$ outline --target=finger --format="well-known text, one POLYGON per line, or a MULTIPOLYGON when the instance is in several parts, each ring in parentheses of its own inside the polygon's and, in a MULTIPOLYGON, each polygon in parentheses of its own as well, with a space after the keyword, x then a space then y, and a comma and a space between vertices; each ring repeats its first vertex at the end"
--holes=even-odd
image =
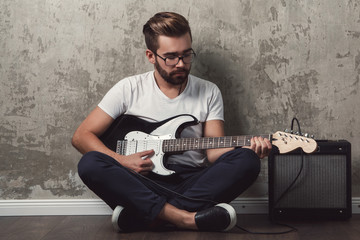
POLYGON ((264 138, 260 137, 256 137, 255 139, 256 145, 256 153, 259 157, 261 159, 268 155, 268 151, 267 144, 265 142, 264 138))
POLYGON ((270 152, 272 148, 272 145, 269 139, 265 138, 264 140, 267 145, 267 147, 269 150, 270 152))
POLYGON ((255 137, 251 138, 250 142, 251 146, 250 144, 250 149, 251 149, 256 152, 255 150, 256 146, 255 139, 253 138, 255 137))
POLYGON ((262 146, 259 138, 258 137, 254 137, 255 143, 255 151, 258 155, 259 157, 261 154, 262 150, 262 146))
POLYGON ((139 171, 142 172, 149 172, 153 170, 153 167, 144 167, 139 171))
POLYGON ((139 165, 143 168, 150 168, 151 171, 153 167, 153 163, 150 158, 147 158, 139 165))
POLYGON ((145 150, 147 151, 143 151, 138 153, 140 156, 141 157, 145 157, 146 156, 150 157, 155 154, 154 150, 145 150))
POLYGON ((148 159, 145 161, 149 162, 141 166, 141 170, 138 172, 143 175, 147 175, 149 172, 153 170, 154 166, 151 160, 148 159), (150 161, 147 161, 148 160, 150 161))
POLYGON ((272 145, 269 139, 265 138, 263 140, 263 144, 265 156, 264 157, 269 155, 272 148, 272 145))
POLYGON ((265 140, 266 139, 261 138, 260 140, 261 146, 261 159, 265 157, 269 154, 269 151, 268 146, 265 140))

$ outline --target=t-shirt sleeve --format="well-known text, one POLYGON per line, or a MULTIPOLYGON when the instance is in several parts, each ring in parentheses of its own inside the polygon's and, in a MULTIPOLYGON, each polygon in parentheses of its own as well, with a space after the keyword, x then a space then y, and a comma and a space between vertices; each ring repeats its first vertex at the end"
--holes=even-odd
POLYGON ((212 90, 212 95, 209 102, 209 111, 207 119, 206 118, 207 121, 212 120, 223 120, 224 122, 224 114, 223 101, 221 93, 219 89, 215 84, 212 90))
POLYGON ((125 113, 128 107, 128 103, 129 95, 131 92, 131 88, 128 79, 125 79, 120 81, 111 88, 105 95, 98 105, 100 108, 114 119, 115 119, 122 114, 125 113))

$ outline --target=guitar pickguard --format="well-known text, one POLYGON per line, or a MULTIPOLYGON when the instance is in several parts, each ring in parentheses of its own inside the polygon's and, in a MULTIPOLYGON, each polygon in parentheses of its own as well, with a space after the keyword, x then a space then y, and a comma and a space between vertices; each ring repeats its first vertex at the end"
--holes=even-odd
POLYGON ((164 165, 163 161, 164 153, 162 150, 162 144, 164 139, 171 139, 171 135, 156 136, 147 134, 142 132, 134 131, 126 135, 124 143, 126 143, 126 147, 118 154, 126 155, 130 155, 135 153, 144 151, 149 150, 154 150, 155 154, 151 157, 154 167, 152 171, 158 174, 163 175, 169 175, 174 173, 174 171, 168 170, 164 165))

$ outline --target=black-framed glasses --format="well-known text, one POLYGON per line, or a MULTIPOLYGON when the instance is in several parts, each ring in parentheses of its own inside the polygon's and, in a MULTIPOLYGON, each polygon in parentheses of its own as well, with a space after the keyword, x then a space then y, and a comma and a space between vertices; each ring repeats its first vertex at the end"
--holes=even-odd
POLYGON ((178 64, 180 60, 182 60, 184 64, 188 64, 193 62, 196 56, 196 54, 192 49, 192 51, 181 56, 176 56, 162 57, 155 52, 153 53, 157 56, 163 60, 164 60, 165 64, 165 65, 170 66, 174 66, 178 64))

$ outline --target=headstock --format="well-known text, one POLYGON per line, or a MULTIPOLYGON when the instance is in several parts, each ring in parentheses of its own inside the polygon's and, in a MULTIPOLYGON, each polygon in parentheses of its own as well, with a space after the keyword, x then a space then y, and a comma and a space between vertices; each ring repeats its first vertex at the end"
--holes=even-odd
POLYGON ((281 154, 290 152, 298 148, 302 148, 303 151, 307 153, 311 153, 315 151, 317 148, 317 143, 314 139, 289 133, 278 131, 272 135, 272 144, 278 147, 279 151, 281 154))

